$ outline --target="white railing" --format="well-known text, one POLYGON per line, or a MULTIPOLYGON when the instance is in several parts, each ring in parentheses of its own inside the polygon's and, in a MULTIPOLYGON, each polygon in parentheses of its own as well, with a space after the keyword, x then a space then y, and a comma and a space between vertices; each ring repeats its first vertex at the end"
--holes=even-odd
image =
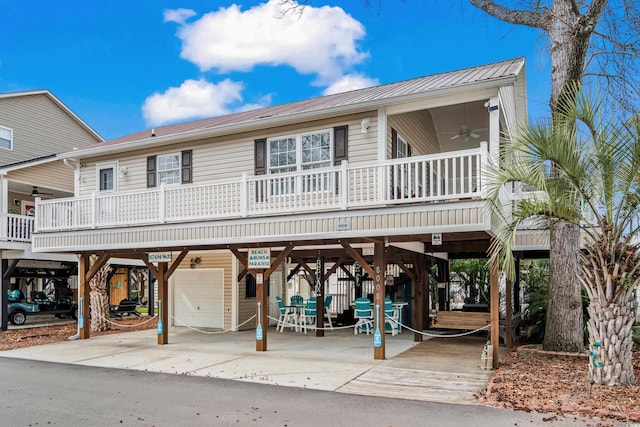
POLYGON ((353 165, 343 162, 338 166, 286 173, 251 176, 244 174, 236 178, 200 184, 172 186, 129 192, 102 194, 76 198, 36 200, 36 231, 63 230, 195 221, 308 212, 327 210, 341 210, 388 205, 475 198, 481 195, 481 169, 487 155, 486 142, 476 149, 353 165))
POLYGON ((32 233, 34 228, 34 217, 22 215, 10 214, 0 214, 0 241, 25 242, 30 242, 32 233))

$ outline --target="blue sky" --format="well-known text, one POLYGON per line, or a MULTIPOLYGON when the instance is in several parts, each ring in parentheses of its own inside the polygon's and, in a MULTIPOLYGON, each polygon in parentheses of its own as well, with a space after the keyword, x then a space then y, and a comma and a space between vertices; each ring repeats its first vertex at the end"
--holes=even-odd
POLYGON ((278 17, 278 0, 237 2, 188 0, 166 1, 103 1, 0 0, 4 23, 0 28, 0 92, 48 89, 105 138, 109 139, 161 125, 230 113, 260 106, 275 105, 349 89, 386 83, 523 56, 527 58, 527 77, 530 118, 546 115, 550 87, 549 67, 544 41, 538 32, 527 28, 508 25, 489 17, 462 0, 372 0, 367 8, 365 0, 311 0, 301 17, 290 16, 278 17))

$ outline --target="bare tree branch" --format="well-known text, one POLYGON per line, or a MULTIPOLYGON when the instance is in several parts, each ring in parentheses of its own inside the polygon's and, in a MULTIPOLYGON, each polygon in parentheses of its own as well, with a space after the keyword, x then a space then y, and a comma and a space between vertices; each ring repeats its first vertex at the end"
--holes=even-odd
POLYGON ((523 25, 535 28, 545 29, 547 20, 545 17, 546 11, 542 12, 527 10, 508 8, 501 5, 492 0, 469 0, 472 5, 501 20, 512 24, 523 25))

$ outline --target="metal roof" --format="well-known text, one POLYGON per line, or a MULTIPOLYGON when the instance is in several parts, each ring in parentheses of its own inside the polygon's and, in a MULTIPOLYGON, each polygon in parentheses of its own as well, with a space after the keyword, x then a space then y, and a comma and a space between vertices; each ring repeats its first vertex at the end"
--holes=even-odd
MULTIPOLYGON (((524 58, 516 58, 495 63, 458 70, 377 86, 340 93, 232 114, 153 128, 155 137, 165 137, 189 132, 269 119, 289 117, 305 113, 311 113, 334 109, 341 107, 355 107, 408 96, 446 88, 517 76, 524 64, 524 58)), ((150 139, 152 130, 146 130, 107 141, 108 145, 150 139)))

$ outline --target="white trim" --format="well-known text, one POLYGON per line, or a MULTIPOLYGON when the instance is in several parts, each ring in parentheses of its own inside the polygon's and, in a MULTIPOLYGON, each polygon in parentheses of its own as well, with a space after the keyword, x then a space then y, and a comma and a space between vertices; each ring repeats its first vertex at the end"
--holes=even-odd
POLYGON ((378 110, 378 115, 377 120, 378 126, 377 135, 378 157, 378 161, 382 162, 387 160, 387 152, 386 148, 387 144, 387 112, 385 107, 379 107, 378 110))
MULTIPOLYGON (((13 133, 14 135, 13 129, 9 127, 0 125, 0 130, 5 130, 9 131, 10 135, 8 139, 10 146, 7 148, 0 146, 1 151, 2 150, 13 151, 14 147, 14 138, 13 133)), ((8 138, 2 138, 6 140, 8 138)))
MULTIPOLYGON (((516 79, 516 75, 492 78, 482 82, 467 83, 451 87, 433 89, 411 94, 337 106, 324 109, 305 111, 288 115, 248 120, 249 121, 217 126, 212 128, 200 129, 164 136, 151 137, 143 139, 115 144, 82 149, 76 151, 59 154, 59 158, 84 158, 115 153, 121 153, 132 150, 140 150, 150 147, 156 147, 232 134, 240 132, 246 132, 311 120, 318 120, 344 114, 354 114, 386 107, 388 114, 412 111, 419 109, 432 108, 439 105, 424 99, 441 97, 440 105, 450 105, 450 99, 446 102, 447 97, 458 94, 464 94, 477 90, 488 90, 491 94, 495 94, 499 86, 513 83, 516 79), (397 110, 390 110, 395 106, 397 110)), ((482 99, 481 95, 474 95, 473 100, 482 99)))
POLYGON ((95 167, 96 179, 96 186, 95 190, 97 194, 114 193, 119 191, 119 182, 118 178, 119 170, 119 161, 109 161, 111 162, 96 163, 95 167), (112 169, 113 177, 113 188, 108 190, 100 190, 101 182, 100 171, 106 169, 112 169))

